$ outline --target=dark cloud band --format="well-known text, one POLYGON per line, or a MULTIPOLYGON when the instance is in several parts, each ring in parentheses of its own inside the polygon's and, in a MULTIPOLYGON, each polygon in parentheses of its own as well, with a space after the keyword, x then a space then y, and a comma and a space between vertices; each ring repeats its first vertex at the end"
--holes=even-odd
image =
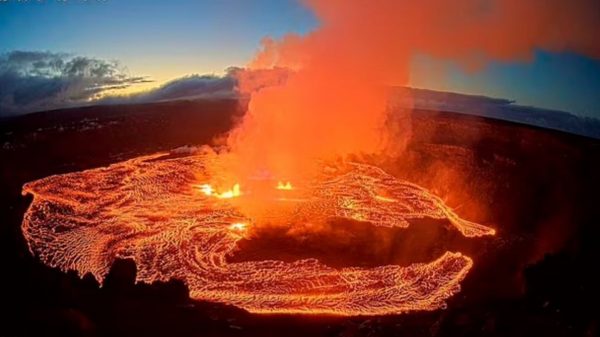
POLYGON ((100 97, 103 92, 114 89, 125 88, 135 84, 150 81, 145 77, 134 77, 129 75, 124 67, 120 66, 118 62, 60 53, 29 51, 14 51, 0 55, 0 116, 12 115, 84 104, 100 97))

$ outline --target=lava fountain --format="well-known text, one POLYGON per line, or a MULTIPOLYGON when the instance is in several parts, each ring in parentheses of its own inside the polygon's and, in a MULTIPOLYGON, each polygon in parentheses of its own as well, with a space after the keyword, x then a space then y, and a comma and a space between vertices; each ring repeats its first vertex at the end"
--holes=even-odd
POLYGON ((220 191, 209 182, 219 180, 206 168, 219 158, 214 152, 205 151, 191 155, 159 154, 141 157, 101 168, 49 177, 25 184, 23 194, 33 194, 33 202, 25 214, 22 229, 30 250, 46 264, 64 271, 75 270, 82 276, 89 272, 101 283, 116 258, 132 258, 138 267, 137 281, 150 283, 178 279, 188 284, 191 298, 231 304, 254 313, 286 313, 352 315, 375 315, 394 314, 417 310, 433 310, 443 307, 446 299, 459 291, 459 285, 473 265, 472 259, 458 252, 446 252, 430 263, 417 263, 407 266, 387 265, 370 268, 349 267, 336 269, 323 264, 316 259, 305 259, 289 262, 270 260, 229 263, 226 258, 238 249, 237 242, 248 236, 254 226, 270 225, 291 226, 295 224, 320 223, 336 218, 351 219, 368 222, 375 226, 408 228, 410 219, 428 218, 445 219, 466 237, 494 235, 493 229, 462 219, 439 198, 417 185, 399 180, 378 168, 367 164, 348 162, 320 165, 321 169, 314 177, 298 183, 270 181, 234 185, 230 190, 220 191), (263 185, 272 188, 270 212, 250 216, 239 209, 238 202, 253 198, 254 188, 263 185))

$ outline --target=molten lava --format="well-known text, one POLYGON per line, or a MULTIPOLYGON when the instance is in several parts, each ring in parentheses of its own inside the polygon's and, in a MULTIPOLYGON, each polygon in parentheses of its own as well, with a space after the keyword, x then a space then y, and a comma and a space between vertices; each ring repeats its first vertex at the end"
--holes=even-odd
POLYGON ((365 164, 347 163, 323 167, 322 172, 308 182, 295 182, 298 187, 292 190, 289 182, 269 185, 274 192, 272 211, 263 217, 253 218, 241 212, 235 203, 252 198, 252 185, 242 194, 238 183, 229 191, 218 192, 205 182, 215 180, 208 175, 207 166, 218 157, 210 152, 182 157, 174 157, 161 154, 141 157, 102 168, 49 177, 26 184, 22 193, 34 195, 33 201, 25 215, 22 228, 30 250, 48 265, 63 270, 75 270, 82 276, 89 272, 102 282, 115 258, 129 258, 134 260, 138 268, 137 281, 150 282, 178 279, 187 283, 192 298, 231 304, 255 313, 321 313, 343 315, 369 315, 392 314, 416 310, 433 310, 443 307, 446 299, 459 291, 459 284, 473 265, 472 259, 457 252, 446 252, 434 261, 406 266, 388 265, 371 268, 331 268, 314 259, 304 259, 289 263, 277 260, 276 255, 271 260, 230 263, 226 258, 238 249, 238 241, 249 236, 252 228, 266 223, 290 226, 297 224, 326 222, 334 218, 360 219, 375 226, 408 227, 410 219, 429 218, 446 219, 465 236, 472 237, 495 234, 493 229, 461 219, 437 197, 420 187, 397 179, 378 168, 365 164), (281 198, 280 186, 289 197, 281 198), (278 210, 280 204, 286 204, 281 214, 278 210))
POLYGON ((248 225, 244 223, 235 223, 230 226, 229 227, 230 230, 239 232, 243 232, 247 230, 248 225))
POLYGON ((292 190, 292 186, 290 182, 282 183, 284 182, 279 181, 276 188, 280 190, 292 190))
POLYGON ((241 196, 240 185, 236 183, 231 189, 220 193, 216 192, 214 188, 209 184, 203 184, 199 185, 194 183, 193 187, 199 190, 204 194, 208 196, 213 196, 220 199, 229 199, 241 196))
POLYGON ((228 199, 238 197, 241 195, 240 189, 240 185, 239 184, 235 184, 232 189, 229 190, 224 192, 217 195, 217 198, 224 199, 228 199))

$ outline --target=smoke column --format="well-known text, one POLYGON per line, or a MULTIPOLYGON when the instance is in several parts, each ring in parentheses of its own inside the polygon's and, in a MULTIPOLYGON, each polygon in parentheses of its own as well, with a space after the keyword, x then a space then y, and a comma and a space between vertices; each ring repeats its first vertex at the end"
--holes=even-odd
POLYGON ((228 140, 235 175, 247 175, 260 170, 267 170, 281 179, 291 178, 306 169, 318 158, 327 159, 352 153, 374 153, 390 146, 391 138, 386 130, 387 87, 407 84, 409 80, 409 63, 415 52, 455 61, 475 70, 490 60, 528 61, 536 48, 554 51, 571 51, 600 58, 600 1, 526 0, 429 0, 412 1, 392 0, 310 0, 305 3, 320 19, 320 27, 305 36, 289 35, 279 40, 265 38, 261 49, 247 69, 286 69, 290 72, 282 82, 259 78, 273 74, 263 71, 251 76, 240 76, 239 89, 251 95, 247 113, 239 125, 230 134, 228 140), (275 82, 272 86, 257 86, 260 81, 275 82))

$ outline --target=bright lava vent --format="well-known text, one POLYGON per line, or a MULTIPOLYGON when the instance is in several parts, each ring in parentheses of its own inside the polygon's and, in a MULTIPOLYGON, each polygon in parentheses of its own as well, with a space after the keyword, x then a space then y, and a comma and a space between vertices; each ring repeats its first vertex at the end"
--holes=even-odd
MULTIPOLYGON (((276 257, 271 260, 230 263, 226 258, 238 249, 237 242, 246 237, 257 221, 241 213, 233 200, 247 196, 242 184, 224 192, 215 191, 208 182, 215 178, 208 176, 207 165, 217 157, 212 152, 178 157, 162 154, 141 157, 102 168, 44 178, 24 185, 23 192, 35 197, 24 218, 22 229, 30 250, 46 264, 64 270, 75 270, 82 276, 89 272, 102 282, 115 258, 132 258, 138 266, 137 281, 150 282, 178 279, 187 283, 192 298, 231 304, 255 313, 287 313, 353 315, 385 315, 417 310, 433 310, 443 307, 446 299, 459 291, 459 285, 472 266, 472 260, 458 252, 446 252, 430 263, 416 263, 406 267, 388 265, 371 268, 331 268, 314 259, 304 259, 293 262, 278 261, 276 257)), ((465 236, 472 237, 495 234, 493 229, 461 219, 440 199, 419 186, 399 180, 376 167, 365 164, 346 163, 335 166, 323 166, 322 173, 307 183, 274 182, 273 188, 276 192, 273 203, 286 203, 285 219, 272 220, 289 224, 325 221, 336 217, 368 222, 375 226, 408 227, 411 219, 429 218, 446 219, 465 236)))

